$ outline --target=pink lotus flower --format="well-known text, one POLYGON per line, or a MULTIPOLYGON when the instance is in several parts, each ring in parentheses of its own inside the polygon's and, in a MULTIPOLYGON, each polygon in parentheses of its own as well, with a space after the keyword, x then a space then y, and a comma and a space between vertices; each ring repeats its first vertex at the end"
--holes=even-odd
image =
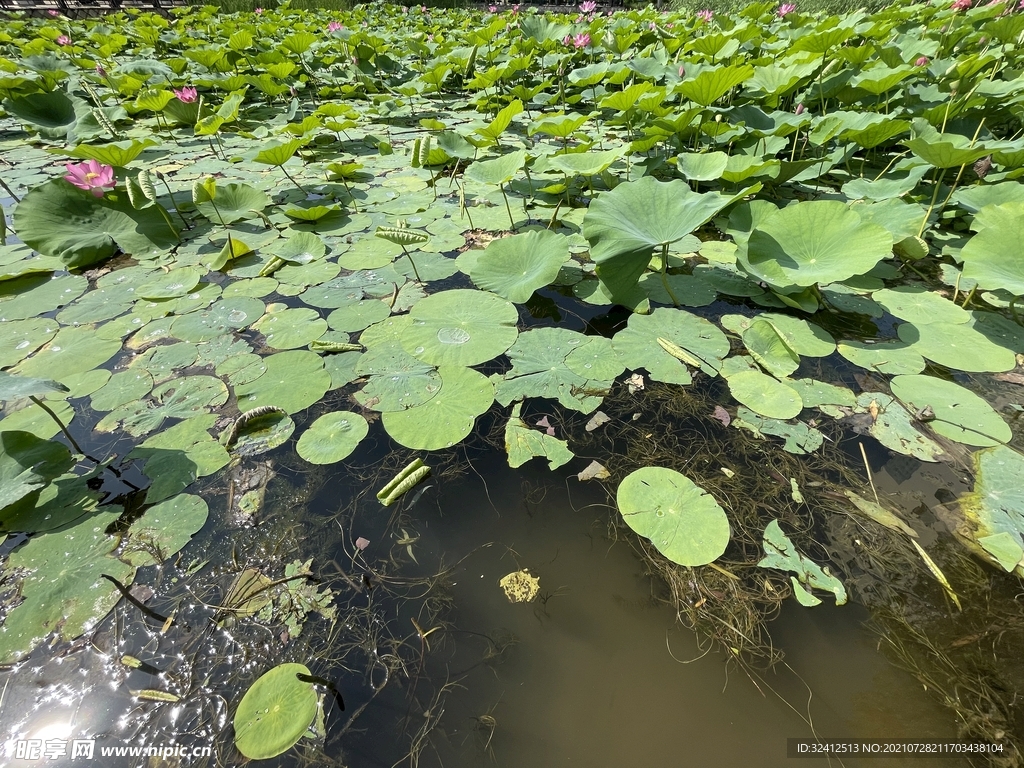
POLYGON ((57 44, 61 46, 71 46, 72 42, 71 38, 64 34, 60 34, 56 39, 57 44))
POLYGON ((181 89, 172 89, 173 92, 180 101, 184 103, 195 103, 198 97, 197 89, 194 87, 186 86, 181 89))
POLYGON ((776 13, 779 18, 783 18, 796 10, 795 4, 787 3, 782 3, 778 8, 776 13))
POLYGON ((696 18, 704 22, 709 23, 712 21, 714 14, 711 9, 700 10, 696 15, 696 18))
POLYGON ((264 9, 260 7, 257 7, 254 11, 254 12, 257 16, 262 14, 264 9))
POLYGON ((101 77, 106 78, 107 74, 106 70, 98 62, 95 66, 95 70, 97 74, 101 77))
POLYGON ((567 46, 571 44, 572 40, 571 36, 570 35, 566 35, 562 40, 563 45, 567 46))
POLYGON ((497 12, 497 6, 492 4, 488 6, 488 12, 493 14, 497 12))
POLYGON ((358 537, 355 541, 355 546, 361 551, 365 550, 369 546, 371 542, 367 539, 363 537, 358 537))
POLYGON ((967 10, 972 7, 972 0, 954 0, 950 7, 953 11, 957 12, 967 10))
POLYGON ((589 46, 591 42, 591 36, 587 33, 581 33, 574 36, 572 40, 573 46, 577 49, 583 48, 589 46))
POLYGON ((76 164, 67 163, 65 167, 68 172, 64 179, 78 188, 89 192, 97 198, 103 197, 106 188, 113 188, 115 184, 113 167, 101 164, 96 159, 91 159, 85 162, 76 164))
POLYGON ((521 4, 514 4, 511 9, 513 15, 515 15, 519 13, 520 5, 521 4))
POLYGON ((656 31, 657 27, 656 23, 652 21, 650 22, 649 23, 649 30, 652 31, 656 31))
POLYGON ((596 10, 596 2, 593 0, 586 0, 579 5, 579 9, 582 13, 587 14, 592 12, 596 10))
POLYGON ((54 9, 51 9, 47 11, 47 13, 50 17, 56 18, 60 16, 60 12, 54 9))
POLYGON ((344 25, 339 22, 335 21, 331 21, 328 25, 328 32, 332 33, 343 29, 344 25))
POLYGON ((915 62, 915 66, 921 67, 922 66, 927 66, 930 62, 928 57, 923 55, 917 58, 915 62))

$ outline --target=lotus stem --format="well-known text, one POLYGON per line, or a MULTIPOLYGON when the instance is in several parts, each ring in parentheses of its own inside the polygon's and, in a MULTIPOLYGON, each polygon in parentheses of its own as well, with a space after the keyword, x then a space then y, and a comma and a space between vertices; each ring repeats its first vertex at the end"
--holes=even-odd
POLYGON ((294 184, 297 189, 305 195, 309 194, 288 172, 282 164, 278 166, 289 180, 294 184))
POLYGON ((504 188, 504 184, 499 184, 499 187, 502 193, 510 220, 510 227, 513 232, 516 231, 516 226, 512 214, 509 202, 504 188))
POLYGON ((181 212, 177 205, 176 201, 170 188, 163 174, 159 172, 156 172, 156 176, 163 184, 171 200, 173 207, 187 229, 191 229, 192 228, 181 212))
POLYGON ((0 185, 11 198, 16 202, 20 202, 20 200, 10 187, 0 177, 0 185))
POLYGON ((668 243, 662 244, 662 252, 661 259, 662 261, 660 275, 664 287, 676 308, 680 308, 680 303, 671 288, 667 280, 668 252, 668 243))
POLYGON ((414 274, 416 277, 417 282, 421 283, 423 282, 418 273, 417 268, 410 254, 403 244, 402 246, 403 252, 409 261, 413 269, 414 274))
POLYGON ((55 422, 77 453, 82 455, 97 464, 100 462, 87 454, 84 451, 55 412, 36 396, 30 396, 31 400, 45 411, 55 422))
MULTIPOLYGON (((967 164, 962 164, 959 169, 958 173, 950 190, 939 209, 939 215, 944 211, 956 189, 959 183, 967 164)), ((968 148, 973 148, 982 129, 986 118, 982 118, 968 148)))
POLYGON ((922 237, 927 226, 928 220, 935 206, 943 178, 947 169, 942 169, 942 171, 935 182, 935 186, 930 204, 924 216, 919 229, 918 238, 922 237))

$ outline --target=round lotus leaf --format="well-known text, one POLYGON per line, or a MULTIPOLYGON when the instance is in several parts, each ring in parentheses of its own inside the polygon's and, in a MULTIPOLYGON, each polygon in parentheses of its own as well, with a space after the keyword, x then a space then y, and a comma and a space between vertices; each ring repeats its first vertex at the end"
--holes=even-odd
POLYGON ((269 347, 280 350, 293 349, 306 346, 311 342, 324 334, 328 329, 328 322, 321 318, 316 310, 305 308, 290 308, 282 304, 268 305, 266 314, 252 327, 263 334, 269 347))
POLYGON ((835 339, 829 333, 819 326, 804 319, 775 313, 762 313, 756 319, 765 322, 770 323, 787 346, 799 355, 813 357, 825 357, 836 351, 835 339))
POLYGON ((121 557, 129 563, 137 567, 156 565, 180 551, 205 524, 208 517, 208 505, 201 497, 189 494, 180 494, 145 510, 131 525, 121 557))
POLYGON ((279 282, 277 292, 283 295, 298 295, 309 286, 316 286, 329 281, 337 276, 341 270, 340 266, 333 261, 319 260, 307 264, 299 265, 288 264, 273 274, 279 282))
POLYGON ((617 493, 617 504, 625 522, 639 535, 649 538, 660 553, 675 563, 686 566, 700 566, 713 562, 725 552, 730 538, 730 527, 727 515, 715 499, 683 475, 673 470, 660 467, 645 467, 628 474, 620 484, 617 493))
POLYGON ((979 211, 974 225, 979 231, 962 249, 961 254, 964 264, 964 276, 977 281, 982 287, 991 289, 1002 288, 1017 296, 1024 295, 1024 269, 1021 265, 1020 245, 1024 236, 1024 202, 1010 202, 1000 205, 990 205, 979 211))
POLYGON ((236 297, 229 299, 222 299, 209 308, 184 315, 176 319, 171 326, 171 334, 184 341, 197 342, 208 341, 230 331, 245 328, 260 319, 265 309, 264 303, 258 299, 249 297, 236 297))
POLYGON ((88 287, 88 279, 80 275, 70 275, 54 276, 46 274, 35 274, 0 282, 0 322, 18 320, 36 317, 43 313, 69 304, 84 293, 88 287))
POLYGON ((894 375, 919 373, 925 369, 925 360, 910 345, 897 341, 872 344, 856 341, 846 341, 836 345, 840 355, 856 365, 871 370, 894 375))
POLYGON ((936 363, 952 369, 971 372, 996 372, 1009 371, 1017 365, 1013 351, 992 341, 984 334, 969 324, 958 324, 942 322, 916 324, 904 323, 897 330, 899 338, 915 352, 936 363))
MULTIPOLYGON (((27 431, 43 439, 49 439, 55 436, 60 430, 51 416, 34 404, 28 402, 27 406, 6 414, 0 422, 0 431, 27 431)), ((76 415, 75 411, 67 401, 58 401, 48 405, 65 426, 69 425, 76 415)))
POLYGON ((236 280, 224 287, 222 297, 226 299, 242 296, 260 298, 274 292, 278 286, 278 281, 272 277, 255 277, 246 279, 236 280))
POLYGON ((935 419, 927 423, 936 433, 965 444, 974 446, 987 447, 1009 442, 1012 437, 1011 428, 986 401, 969 390, 955 383, 924 375, 903 375, 894 377, 890 383, 893 395, 902 400, 913 413, 930 406, 935 414, 935 419))
POLYGON ((270 202, 265 193, 245 183, 229 183, 222 186, 218 184, 214 201, 200 203, 197 207, 201 213, 211 221, 217 224, 230 224, 245 218, 251 218, 264 209, 270 202))
POLYGON ((155 387, 148 398, 132 401, 114 409, 96 425, 98 431, 112 431, 119 424, 132 435, 138 436, 157 430, 166 419, 186 419, 199 413, 206 413, 208 408, 219 406, 227 401, 228 391, 224 383, 215 377, 204 375, 175 377, 155 387))
POLYGON ((162 300, 155 303, 165 305, 168 314, 183 315, 209 306, 221 296, 222 289, 218 284, 201 282, 195 289, 186 295, 173 299, 162 300))
POLYGON ((0 369, 12 366, 23 360, 48 341, 57 333, 59 326, 57 320, 46 318, 30 318, 3 323, 0 327, 5 342, 0 347, 0 369))
POLYGON ((317 711, 318 701, 317 695, 311 683, 300 680, 297 675, 310 676, 310 670, 302 664, 288 663, 277 666, 259 678, 246 692, 239 704, 234 717, 235 745, 244 756, 255 761, 276 757, 296 744, 312 723, 317 711))
POLYGON ((625 366, 613 349, 612 340, 601 336, 588 336, 583 344, 569 352, 565 359, 565 364, 569 370, 578 375, 591 379, 606 381, 611 381, 624 371, 625 366))
POLYGON ((548 230, 536 230, 492 241, 479 256, 469 276, 478 287, 492 292, 512 302, 521 303, 528 301, 535 291, 548 285, 555 279, 562 264, 569 259, 568 240, 565 236, 548 230))
POLYGON ((958 305, 936 293, 916 286, 901 286, 896 288, 878 290, 872 293, 872 299, 897 318, 916 324, 939 322, 958 324, 967 323, 971 315, 958 305))
POLYGON ((259 378, 266 372, 267 368, 263 358, 253 353, 239 353, 228 358, 219 363, 214 370, 217 376, 227 378, 230 384, 234 387, 252 382, 259 378))
MULTIPOLYGON (((417 280, 417 273, 423 282, 432 282, 446 279, 460 270, 454 259, 433 251, 417 251, 413 257, 407 254, 393 262, 393 267, 398 274, 402 275, 411 281, 417 280)), ((436 240, 431 240, 431 247, 436 249, 438 245, 436 240)))
POLYGON ((409 314, 411 323, 401 335, 401 343, 410 354, 432 365, 471 366, 486 362, 505 352, 516 341, 518 313, 514 305, 496 295, 468 289, 457 289, 434 294, 416 303, 409 314))
POLYGON ((88 396, 105 385, 112 376, 107 369, 94 369, 94 370, 68 375, 63 378, 63 382, 69 389, 68 394, 58 395, 51 395, 46 399, 74 399, 88 396))
POLYGON ((770 214, 757 224, 749 236, 745 253, 739 259, 746 271, 764 281, 777 286, 827 284, 865 273, 892 252, 892 235, 883 226, 865 222, 842 201, 803 201, 770 214))
POLYGON ((697 275, 678 274, 665 276, 672 294, 670 295, 665 287, 662 275, 650 272, 643 275, 640 279, 638 285, 647 295, 651 301, 669 305, 674 305, 677 301, 680 306, 700 307, 712 304, 717 299, 717 292, 712 286, 697 275))
POLYGON ((17 373, 32 377, 61 379, 69 375, 83 372, 97 368, 105 363, 121 349, 121 340, 108 340, 97 337, 94 325, 83 326, 62 328, 50 341, 31 357, 22 362, 18 367, 17 373))
POLYGON ((267 250, 274 255, 290 263, 300 265, 307 264, 322 258, 326 252, 326 246, 323 240, 313 232, 299 232, 289 237, 278 240, 267 250))
POLYGON ((311 463, 320 465, 333 463, 343 460, 351 454, 359 443, 368 433, 369 426, 365 419, 359 414, 344 411, 325 414, 316 420, 300 437, 297 444, 297 452, 302 458, 311 463))
POLYGON ((357 401, 366 408, 383 412, 402 411, 425 403, 437 395, 441 386, 440 375, 434 368, 406 353, 397 340, 372 345, 361 357, 355 371, 357 375, 370 377, 363 389, 356 394, 357 401))
POLYGON ((111 319, 129 311, 137 299, 130 287, 126 289, 114 285, 114 287, 98 288, 85 294, 67 306, 57 314, 57 319, 61 325, 77 325, 102 322, 111 319))
POLYGON ((335 390, 355 381, 358 377, 354 370, 362 356, 361 352, 348 352, 337 354, 331 354, 324 357, 324 367, 331 377, 331 390, 335 390))
POLYGON ((194 290, 205 273, 194 267, 179 267, 161 275, 139 286, 134 290, 137 297, 154 300, 182 297, 194 290))
POLYGON ((371 270, 388 265, 403 253, 402 246, 376 237, 371 234, 366 234, 360 239, 346 252, 338 256, 337 261, 341 267, 351 270, 371 270))
POLYGON ((191 366, 198 359, 198 351, 196 345, 186 342, 178 342, 170 344, 160 345, 151 347, 131 361, 129 368, 137 370, 146 370, 153 376, 154 380, 162 382, 171 376, 173 372, 191 366))
POLYGON ((439 368, 442 383, 440 391, 425 404, 402 411, 384 413, 381 418, 384 428, 395 441, 406 447, 418 450, 436 450, 454 445, 467 437, 473 428, 476 418, 490 409, 494 396, 493 385, 486 376, 470 368, 451 366, 439 368))
POLYGON ((91 405, 96 411, 111 411, 120 406, 131 401, 143 398, 151 391, 154 383, 153 377, 147 370, 133 368, 114 374, 104 385, 92 394, 91 405))
POLYGON ((42 439, 26 431, 5 431, 0 434, 0 506, 1 510, 39 489, 69 469, 74 463, 68 448, 61 444, 42 439))
POLYGON ((134 567, 112 556, 120 537, 107 535, 105 531, 123 512, 119 510, 91 515, 72 527, 57 533, 34 537, 10 554, 6 569, 13 574, 23 569, 28 572, 20 586, 22 602, 7 614, 0 636, 0 663, 8 664, 21 659, 53 632, 58 632, 61 639, 71 640, 91 630, 122 598, 113 583, 100 576, 105 573, 129 586, 136 572, 134 567))
POLYGON ((2 529, 6 531, 32 533, 52 531, 70 524, 88 514, 94 513, 101 494, 90 489, 85 478, 70 473, 61 476, 52 481, 37 494, 32 494, 5 508, 2 514, 2 529))
POLYGON ((658 342, 659 337, 681 347, 701 362, 701 370, 712 376, 716 375, 730 348, 729 341, 723 332, 708 321, 683 310, 662 307, 656 309, 649 315, 631 315, 625 328, 613 337, 613 348, 629 370, 646 369, 653 379, 667 383, 690 384, 691 377, 686 364, 669 354, 658 342))
POLYGON ((230 448, 231 453, 242 456, 253 456, 265 453, 284 444, 294 434, 295 424, 291 417, 276 410, 267 413, 259 414, 240 421, 230 448))
POLYGON ((744 371, 728 377, 728 383, 732 396, 741 403, 762 416, 783 420, 793 418, 799 414, 804 407, 798 391, 758 371, 744 371))
POLYGON ((364 299, 355 303, 341 307, 331 312, 327 319, 327 323, 332 329, 340 331, 353 332, 364 330, 369 326, 390 316, 391 310, 386 302, 376 299, 364 299))
POLYGON ((38 397, 54 394, 66 395, 71 389, 60 382, 44 379, 40 379, 12 374, 5 371, 0 371, 0 402, 5 401, 17 400, 34 396, 38 397))
POLYGON ((268 370, 253 382, 238 385, 235 390, 240 410, 245 411, 263 405, 274 405, 292 414, 307 408, 320 400, 330 387, 331 377, 324 368, 322 358, 314 353, 302 350, 293 350, 279 353, 263 358, 268 370))
POLYGON ((368 348, 392 341, 400 341, 402 336, 412 324, 412 318, 406 313, 405 315, 393 315, 368 327, 360 334, 359 342, 368 348))

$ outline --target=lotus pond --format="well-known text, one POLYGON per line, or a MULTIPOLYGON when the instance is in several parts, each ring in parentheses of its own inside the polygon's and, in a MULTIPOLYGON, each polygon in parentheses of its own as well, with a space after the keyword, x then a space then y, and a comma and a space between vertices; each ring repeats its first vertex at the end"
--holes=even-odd
POLYGON ((369 5, 336 15, 281 7, 225 16, 209 6, 81 20, 8 16, 0 30, 0 558, 0 723, 9 764, 72 763, 71 744, 197 747, 192 757, 102 756, 111 765, 237 764, 251 758, 283 765, 671 764, 782 765, 786 737, 969 739, 998 749, 943 765, 1021 765, 1024 617, 1018 604, 1024 567, 1024 332, 1014 303, 1024 292, 1023 14, 1012 3, 955 1, 825 17, 760 2, 733 16, 645 10, 544 15, 516 5, 486 12, 369 5))

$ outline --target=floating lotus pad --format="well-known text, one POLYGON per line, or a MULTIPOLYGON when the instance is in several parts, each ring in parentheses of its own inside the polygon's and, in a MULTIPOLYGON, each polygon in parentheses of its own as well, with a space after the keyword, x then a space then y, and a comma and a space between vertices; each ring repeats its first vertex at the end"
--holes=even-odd
POLYGON ((803 403, 797 391, 773 378, 757 371, 744 371, 728 377, 728 382, 731 394, 734 398, 762 416, 778 419, 789 419, 798 415, 803 408, 803 403))
POLYGON ((669 308, 657 308, 649 315, 630 315, 626 328, 618 332, 612 339, 613 348, 629 370, 646 369, 653 379, 668 383, 689 384, 692 380, 686 365, 671 355, 657 343, 657 338, 663 338, 681 347, 702 362, 701 371, 715 377, 730 348, 729 341, 722 331, 706 320, 685 311, 669 308))
POLYGON ((40 314, 69 304, 84 293, 88 287, 88 279, 81 275, 67 275, 55 276, 48 273, 29 275, 15 279, 0 282, 0 321, 9 321, 34 318, 40 314))
POLYGON ((892 235, 878 224, 865 223, 846 203, 835 201, 805 201, 768 214, 757 222, 738 258, 743 269, 759 279, 779 287, 824 284, 838 281, 867 272, 892 251, 892 235))
POLYGON ((201 497, 189 494, 181 494, 148 508, 132 525, 128 532, 128 542, 121 556, 125 561, 137 567, 156 565, 174 555, 186 545, 194 534, 204 526, 208 517, 208 505, 201 497))
POLYGON ((970 325, 940 322, 918 324, 904 323, 897 330, 898 337, 915 352, 934 362, 956 370, 971 372, 999 372, 1012 370, 1017 364, 1013 351, 993 342, 985 335, 970 325))
POLYGON ((915 411, 931 406, 936 418, 928 424, 936 433, 968 445, 987 447, 1010 441, 1012 434, 1010 427, 992 408, 985 400, 958 384, 924 375, 902 375, 893 378, 890 384, 893 394, 915 411))
POLYGON ((568 447, 567 441, 559 439, 526 425, 521 418, 522 403, 517 403, 513 409, 505 430, 505 446, 508 457, 508 463, 511 468, 517 468, 536 456, 544 458, 548 461, 549 470, 553 470, 563 465, 573 458, 574 454, 568 447))
POLYGON ((494 240, 481 253, 470 273, 470 277, 478 287, 490 291, 512 302, 521 303, 528 301, 535 291, 548 285, 555 279, 562 264, 569 259, 568 241, 565 236, 546 230, 538 230, 494 240))
POLYGON ((23 361, 17 368, 17 373, 32 377, 49 378, 60 380, 67 376, 91 370, 102 365, 115 355, 121 348, 121 340, 106 340, 97 336, 93 325, 61 328, 52 339, 31 357, 23 361))
POLYGON ((401 411, 424 404, 438 394, 441 387, 441 377, 435 368, 407 354, 397 341, 392 340, 373 345, 359 360, 354 373, 360 376, 369 376, 367 383, 356 395, 356 400, 365 407, 382 412, 401 411))
POLYGON ((277 406, 292 414, 307 408, 320 400, 330 387, 330 375, 324 370, 322 357, 312 352, 301 350, 293 350, 279 353, 263 358, 268 370, 254 381, 237 386, 235 392, 241 410, 248 410, 263 405, 277 406))
POLYGON ((619 485, 616 496, 618 508, 625 522, 638 534, 650 539, 659 552, 674 562, 686 566, 700 566, 713 562, 725 552, 730 538, 730 528, 727 515, 715 499, 683 475, 673 470, 659 467, 645 467, 628 474, 619 485))
POLYGON ((975 280, 983 287, 991 289, 1004 289, 1016 296, 1024 295, 1024 270, 1021 265, 1020 245, 1024 240, 1024 202, 1011 202, 1000 205, 987 206, 979 211, 974 227, 980 231, 963 248, 960 255, 964 263, 964 277, 975 280))
POLYGON ((209 341, 228 332, 245 328, 257 321, 264 314, 265 306, 259 299, 248 297, 236 297, 229 299, 222 299, 209 308, 184 315, 173 321, 171 332, 175 337, 184 341, 195 342, 209 341))
POLYGON ((439 370, 442 382, 440 391, 425 404, 402 411, 384 413, 381 418, 384 428, 395 441, 406 447, 418 450, 436 450, 454 445, 467 437, 470 433, 477 417, 489 409, 494 399, 494 390, 490 380, 482 374, 469 368, 453 366, 441 366, 439 370))
POLYGON ((251 327, 263 334, 269 347, 280 350, 294 349, 306 346, 311 342, 321 337, 328 329, 328 322, 319 316, 317 310, 306 308, 289 308, 283 304, 272 304, 267 306, 266 313, 251 327))
POLYGON ((960 507, 968 523, 966 529, 982 548, 987 552, 1008 572, 1015 571, 1019 574, 1024 570, 1023 560, 1024 508, 1024 456, 1007 446, 997 446, 974 452, 975 481, 973 491, 960 497, 960 507))
POLYGON ((872 299, 881 305, 893 315, 905 321, 917 324, 936 322, 959 324, 968 322, 970 314, 958 305, 936 293, 916 286, 902 286, 892 289, 882 289, 872 293, 872 299))
POLYGON ((336 463, 348 457, 368 433, 369 426, 365 419, 357 413, 342 411, 325 414, 317 419, 300 437, 296 447, 299 456, 311 463, 320 465, 336 463))
POLYGON ((518 313, 513 304, 495 295, 468 289, 456 289, 431 295, 415 304, 409 314, 410 324, 401 334, 401 344, 410 354, 432 365, 439 366, 472 366, 491 360, 510 348, 519 334, 517 327, 518 313))
MULTIPOLYGON (((496 400, 503 405, 528 397, 543 397, 557 400, 565 407, 587 413, 598 407, 602 400, 602 390, 610 386, 610 380, 594 380, 589 376, 578 374, 566 362, 574 352, 588 348, 590 337, 565 328, 543 327, 524 331, 507 353, 513 367, 502 376, 494 375, 496 400)), ((575 361, 584 371, 588 361, 582 358, 575 361)), ((609 362, 611 368, 617 367, 614 362, 609 362)))
POLYGON ((886 374, 916 374, 924 370, 925 366, 924 358, 910 344, 902 342, 883 342, 875 344, 856 341, 843 341, 836 346, 841 356, 860 367, 886 374))
POLYGON ((160 275, 154 279, 138 286, 135 290, 135 295, 143 299, 158 300, 174 298, 186 296, 197 287, 205 272, 193 267, 181 267, 160 275))
POLYGON ((120 600, 121 595, 113 584, 99 575, 107 573, 126 585, 133 581, 135 568, 112 556, 120 540, 105 533, 106 528, 121 516, 122 509, 91 515, 72 527, 61 532, 34 537, 11 553, 7 564, 10 574, 23 569, 29 572, 19 587, 23 602, 9 612, 0 633, 0 663, 8 664, 21 659, 53 632, 58 632, 61 639, 71 640, 93 629, 120 600))
POLYGON ((317 695, 311 683, 300 680, 297 675, 310 676, 310 670, 302 664, 288 663, 275 667, 255 681, 240 701, 234 717, 235 745, 244 756, 253 760, 267 759, 278 756, 296 744, 312 723, 317 711, 317 695))
POLYGON ((104 385, 93 393, 90 401, 93 408, 99 411, 111 411, 120 406, 131 401, 143 398, 152 390, 154 383, 152 375, 145 369, 130 369, 113 375, 104 385))
MULTIPOLYGON (((29 318, 4 323, 3 327, 5 343, 0 350, 0 367, 11 367, 30 355, 47 342, 57 333, 59 326, 57 321, 49 318, 29 318)), ((4 304, 0 303, 0 314, 4 304)))

